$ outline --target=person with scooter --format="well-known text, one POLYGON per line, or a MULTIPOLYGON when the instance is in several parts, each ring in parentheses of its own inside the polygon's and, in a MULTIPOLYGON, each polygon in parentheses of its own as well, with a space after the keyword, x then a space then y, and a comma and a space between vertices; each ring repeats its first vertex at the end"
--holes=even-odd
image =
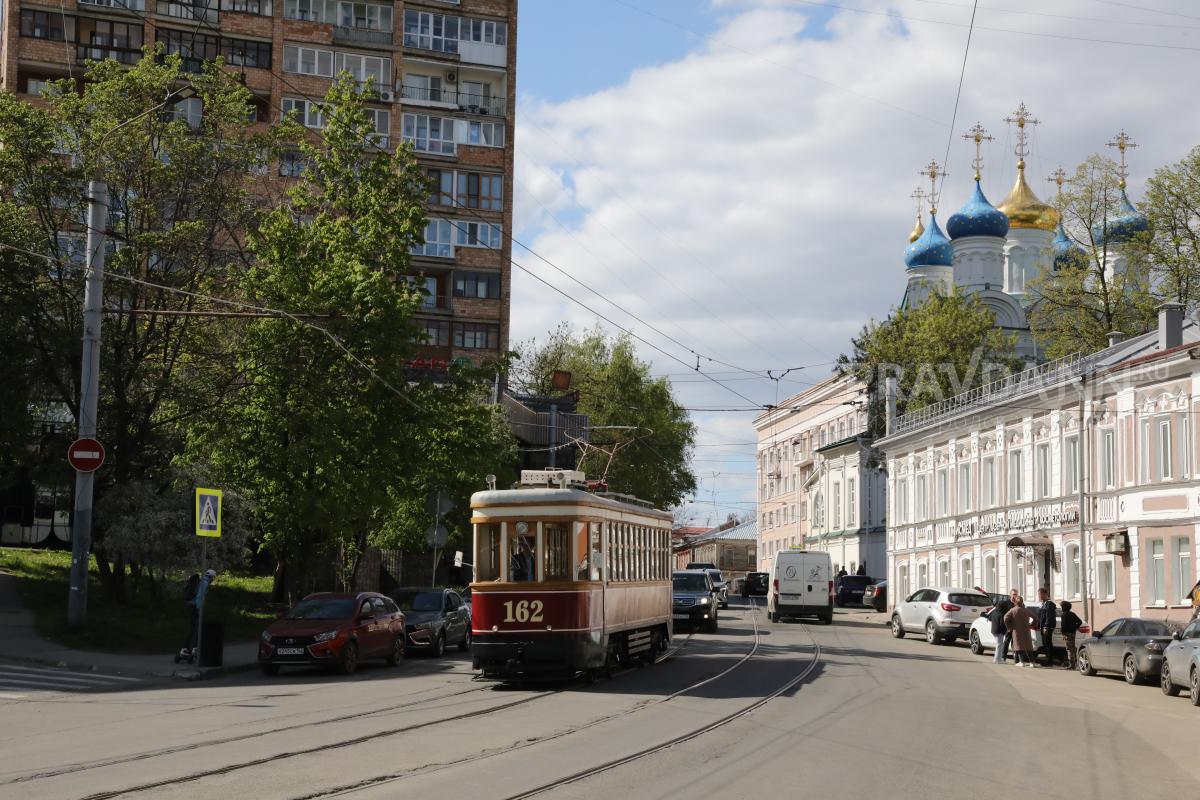
POLYGON ((202 578, 197 574, 191 575, 185 584, 184 593, 185 606, 188 617, 188 633, 184 645, 175 657, 175 664, 184 661, 191 663, 195 660, 197 640, 199 633, 201 615, 208 589, 217 574, 215 570, 207 569, 202 578))

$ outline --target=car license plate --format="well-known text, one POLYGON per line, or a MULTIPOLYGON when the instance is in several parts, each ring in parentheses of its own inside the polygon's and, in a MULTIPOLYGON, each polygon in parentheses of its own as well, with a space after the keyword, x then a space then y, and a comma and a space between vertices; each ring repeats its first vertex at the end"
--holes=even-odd
POLYGON ((276 649, 276 655, 304 655, 305 649, 301 647, 282 647, 276 649))

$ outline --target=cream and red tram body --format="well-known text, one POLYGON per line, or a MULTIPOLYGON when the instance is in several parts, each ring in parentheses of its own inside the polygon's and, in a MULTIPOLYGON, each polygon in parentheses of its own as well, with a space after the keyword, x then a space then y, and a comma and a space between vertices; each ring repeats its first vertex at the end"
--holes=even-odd
POLYGON ((671 635, 671 516, 631 497, 587 492, 581 472, 548 470, 523 472, 520 488, 479 492, 471 497, 475 579, 471 586, 473 665, 489 677, 566 676, 640 659, 648 660, 666 647, 671 635))

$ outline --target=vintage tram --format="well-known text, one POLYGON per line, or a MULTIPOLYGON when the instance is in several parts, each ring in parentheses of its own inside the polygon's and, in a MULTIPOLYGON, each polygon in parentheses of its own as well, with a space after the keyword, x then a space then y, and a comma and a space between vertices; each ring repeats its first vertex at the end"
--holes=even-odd
POLYGON ((591 674, 626 663, 651 660, 667 646, 672 633, 670 515, 632 497, 588 490, 583 473, 571 470, 525 470, 516 489, 480 491, 471 497, 475 579, 471 585, 473 666, 486 676, 508 678, 527 676, 568 677, 584 672, 591 674))

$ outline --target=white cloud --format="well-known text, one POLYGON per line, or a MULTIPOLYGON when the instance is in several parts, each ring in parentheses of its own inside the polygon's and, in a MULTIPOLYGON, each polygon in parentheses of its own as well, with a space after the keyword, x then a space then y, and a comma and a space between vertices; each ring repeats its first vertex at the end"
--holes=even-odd
MULTIPOLYGON (((636 70, 618 86, 556 104, 523 97, 517 125, 517 229, 537 251, 629 310, 700 352, 751 368, 776 368, 832 361, 867 318, 884 316, 904 291, 902 254, 912 222, 911 193, 922 165, 944 156, 970 6, 902 0, 856 3, 881 15, 838 12, 824 25, 828 39, 800 38, 813 13, 830 13, 802 3, 720 0, 713 5, 729 16, 720 28, 679 61, 636 70), (903 24, 886 11, 910 17, 903 24)), ((1200 116, 1190 79, 1197 53, 1018 35, 989 29, 1194 46, 1194 30, 1171 27, 1172 19, 1076 0, 1054 4, 1055 15, 1159 22, 1168 27, 1114 25, 1044 16, 1045 4, 1009 0, 1005 5, 1040 13, 1017 15, 981 6, 969 58, 940 217, 944 220, 969 195, 971 151, 959 134, 979 119, 997 138, 985 153, 984 191, 998 204, 1011 185, 1015 161, 1003 119, 1023 100, 1040 120, 1029 165, 1035 189, 1046 199, 1052 190, 1042 179, 1060 162, 1070 168, 1124 127, 1139 141, 1130 185, 1136 189, 1152 168, 1177 160, 1192 147, 1200 116)), ((589 325, 595 318, 518 271, 514 274, 514 337, 540 335, 559 318, 589 325)), ((695 358, 515 248, 514 259, 691 364, 695 358)), ((749 414, 697 414, 702 443, 753 440, 749 414)), ((713 384, 692 382, 677 387, 685 403, 699 407, 746 403, 713 384)), ((718 478, 718 501, 753 500, 752 477, 718 478)), ((733 381, 727 385, 759 402, 774 402, 774 384, 765 381, 733 381)), ((639 348, 660 373, 683 373, 682 365, 646 347, 639 348)), ((699 448, 706 460, 735 448, 699 448)), ((753 464, 730 462, 728 473, 753 471, 753 464)), ((700 475, 719 464, 697 463, 700 475)), ((645 26, 665 24, 646 15, 645 26)), ((802 387, 781 388, 781 398, 802 387)))

